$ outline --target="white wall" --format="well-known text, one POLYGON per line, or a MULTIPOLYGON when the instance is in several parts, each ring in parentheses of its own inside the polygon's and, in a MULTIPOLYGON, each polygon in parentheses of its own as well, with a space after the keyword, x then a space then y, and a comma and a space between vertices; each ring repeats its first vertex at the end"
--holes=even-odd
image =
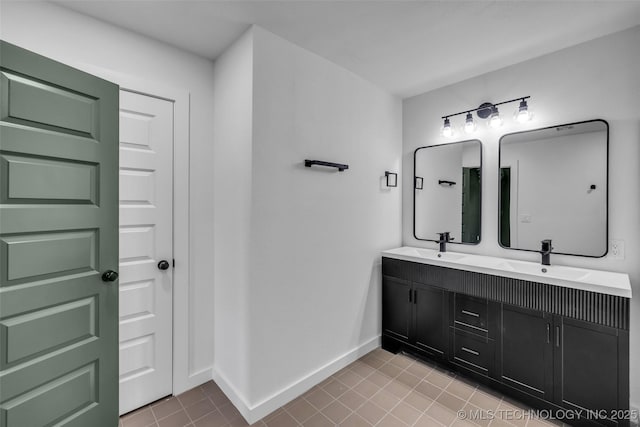
POLYGON ((486 101, 498 102, 520 96, 531 95, 530 106, 536 113, 535 120, 524 126, 516 126, 510 118, 518 103, 500 108, 506 115, 505 126, 499 130, 490 130, 482 123, 476 136, 483 142, 482 221, 482 242, 476 246, 452 246, 450 250, 539 261, 539 254, 503 249, 498 245, 498 140, 501 135, 515 131, 599 118, 607 120, 610 126, 609 238, 625 240, 626 257, 622 260, 613 259, 609 256, 599 259, 552 255, 552 263, 630 273, 634 296, 631 303, 631 403, 635 408, 640 408, 640 365, 634 362, 640 359, 640 278, 640 174, 640 56, 637 51, 640 44, 640 26, 629 30, 598 39, 404 100, 403 105, 403 241, 405 245, 435 248, 437 244, 415 240, 412 235, 412 195, 411 191, 413 152, 419 146, 443 142, 444 138, 439 135, 442 114, 474 107, 486 101))
POLYGON ((252 146, 253 90, 253 30, 249 30, 216 60, 214 82, 214 121, 216 125, 214 133, 214 204, 215 230, 213 270, 215 287, 214 304, 215 370, 219 377, 215 380, 233 386, 230 397, 239 396, 241 400, 234 399, 235 406, 242 407, 245 392, 249 386, 249 308, 247 303, 249 288, 251 217, 252 146))
MULTIPOLYGON (((227 222, 237 236, 232 251, 242 256, 238 269, 246 269, 248 275, 230 268, 216 277, 216 295, 233 293, 238 297, 226 311, 216 309, 216 326, 249 319, 245 336, 235 337, 216 333, 216 362, 214 376, 249 422, 257 419, 297 396, 358 356, 378 345, 380 332, 380 250, 399 246, 401 238, 401 195, 399 190, 381 187, 385 170, 400 172, 401 138, 401 102, 352 73, 255 26, 250 35, 253 41, 253 76, 252 143, 249 151, 245 138, 235 139, 242 132, 239 127, 226 135, 216 134, 216 150, 234 151, 238 155, 224 159, 230 172, 226 190, 220 190, 220 176, 216 183, 216 205, 223 191, 239 191, 243 196, 227 196, 225 209, 240 216, 227 222), (349 164, 349 169, 343 172, 316 167, 304 168, 305 158, 331 161, 349 164), (237 357, 243 373, 227 363, 237 357), (236 182, 240 174, 251 180, 249 196, 246 181, 236 182), (246 360, 235 352, 235 348, 246 349, 246 360), (235 286, 246 287, 246 291, 233 290, 235 286)), ((234 66, 245 76, 248 49, 242 40, 218 63, 216 81, 227 82, 244 95, 244 89, 232 82, 234 66), (246 55, 234 65, 232 58, 246 55)))
POLYGON ((213 291, 211 265, 213 257, 213 194, 212 190, 213 172, 211 166, 213 155, 212 145, 213 125, 213 66, 212 62, 141 36, 64 9, 50 3, 32 2, 11 2, 3 1, 0 6, 0 37, 4 40, 56 60, 90 72, 100 69, 160 86, 180 89, 190 93, 190 113, 189 136, 190 152, 189 188, 176 188, 175 192, 190 192, 190 260, 176 259, 177 264, 190 262, 188 365, 190 378, 184 378, 183 388, 208 380, 213 360, 213 338, 211 331, 213 316, 211 305, 213 291))

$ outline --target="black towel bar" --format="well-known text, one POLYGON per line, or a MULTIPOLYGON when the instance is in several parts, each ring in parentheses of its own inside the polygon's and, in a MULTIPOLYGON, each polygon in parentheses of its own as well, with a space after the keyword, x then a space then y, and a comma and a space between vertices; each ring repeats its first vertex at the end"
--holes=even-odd
POLYGON ((305 165, 306 167, 310 167, 313 165, 317 165, 338 168, 336 169, 341 172, 349 168, 349 165, 330 162, 317 160, 311 160, 305 159, 305 165))

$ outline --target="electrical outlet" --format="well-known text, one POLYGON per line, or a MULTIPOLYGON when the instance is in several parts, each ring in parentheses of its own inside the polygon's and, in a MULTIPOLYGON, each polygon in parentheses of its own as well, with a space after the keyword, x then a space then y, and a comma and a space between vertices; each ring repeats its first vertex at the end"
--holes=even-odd
POLYGON ((610 250, 609 252, 611 256, 611 258, 616 259, 624 259, 625 257, 625 250, 624 241, 619 239, 612 239, 610 243, 610 250))

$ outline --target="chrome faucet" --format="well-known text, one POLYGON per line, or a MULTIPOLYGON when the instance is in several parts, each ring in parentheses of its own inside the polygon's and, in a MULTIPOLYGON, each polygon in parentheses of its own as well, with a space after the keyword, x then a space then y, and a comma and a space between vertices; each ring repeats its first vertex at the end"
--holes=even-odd
POLYGON ((436 233, 440 236, 438 241, 439 245, 439 252, 446 252, 446 243, 451 242, 449 241, 453 240, 450 236, 450 232, 444 232, 440 233, 436 233))
POLYGON ((542 265, 550 265, 550 256, 551 252, 553 249, 552 244, 552 240, 550 239, 546 239, 541 241, 541 249, 540 254, 541 252, 542 257, 541 261, 542 265))

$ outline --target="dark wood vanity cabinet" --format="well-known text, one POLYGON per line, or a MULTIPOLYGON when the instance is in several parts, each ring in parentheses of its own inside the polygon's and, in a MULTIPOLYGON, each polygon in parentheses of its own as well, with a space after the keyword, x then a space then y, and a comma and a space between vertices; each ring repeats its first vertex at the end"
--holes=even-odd
POLYGON ((445 360, 448 353, 447 316, 447 302, 448 294, 444 289, 390 277, 384 277, 382 291, 383 307, 382 326, 383 334, 396 341, 410 345, 436 359, 445 360))
POLYGON ((403 350, 445 365, 540 409, 592 412, 590 416, 580 419, 565 419, 570 425, 629 425, 628 420, 619 419, 629 408, 629 301, 625 298, 574 290, 559 291, 550 285, 540 284, 394 259, 384 257, 383 262, 382 347, 393 352, 403 350))

